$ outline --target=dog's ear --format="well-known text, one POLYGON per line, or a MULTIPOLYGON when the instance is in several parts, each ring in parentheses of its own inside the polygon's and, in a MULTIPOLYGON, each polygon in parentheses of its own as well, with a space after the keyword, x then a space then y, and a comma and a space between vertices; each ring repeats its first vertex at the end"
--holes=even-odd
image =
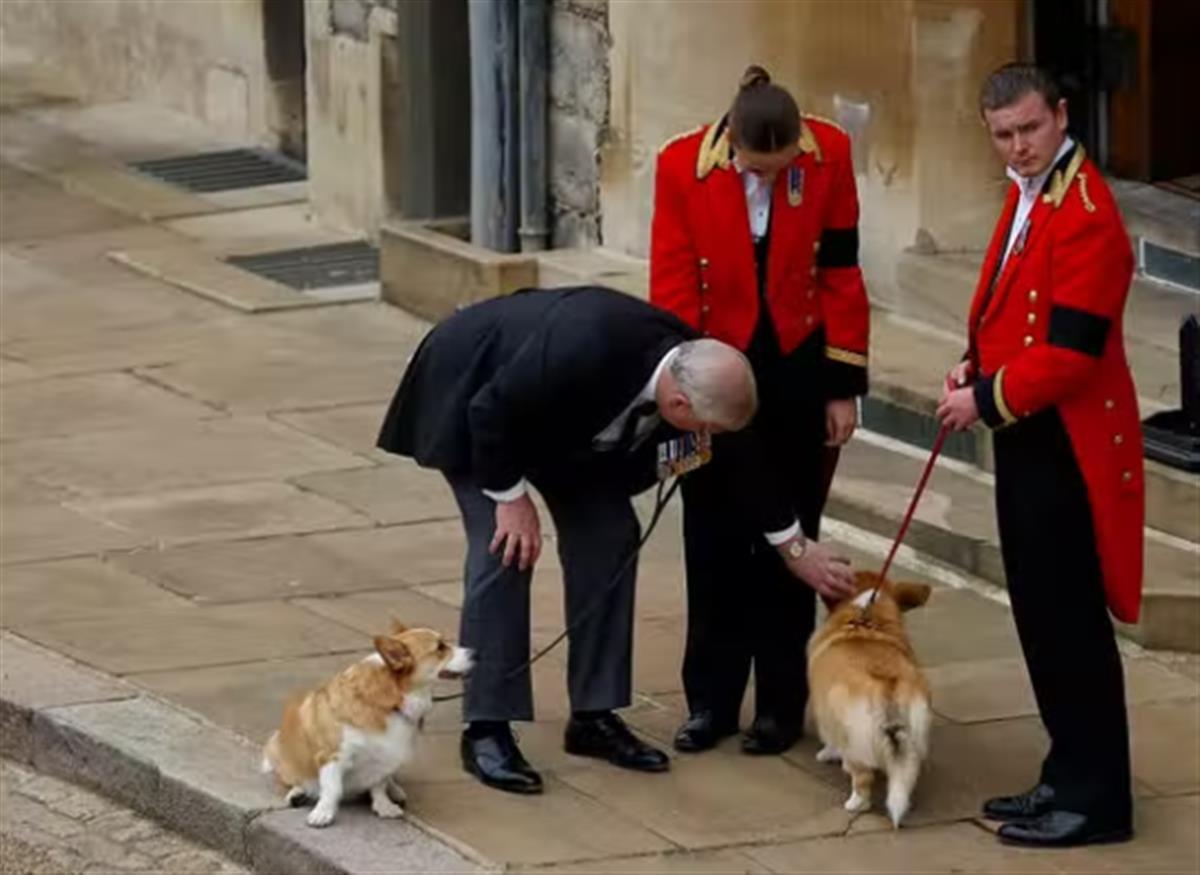
POLYGON ((392 637, 377 636, 374 640, 376 650, 390 669, 398 673, 405 673, 411 671, 415 663, 412 653, 404 643, 392 637))
POLYGON ((931 594, 931 588, 928 584, 905 582, 901 582, 892 585, 895 600, 903 612, 925 605, 931 594))
POLYGON ((396 617, 391 618, 390 634, 394 636, 399 635, 407 630, 407 626, 396 617))

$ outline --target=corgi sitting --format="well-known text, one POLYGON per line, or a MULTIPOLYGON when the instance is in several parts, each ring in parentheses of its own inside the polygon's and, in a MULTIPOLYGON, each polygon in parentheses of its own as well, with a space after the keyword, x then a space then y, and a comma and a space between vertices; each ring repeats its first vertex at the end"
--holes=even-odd
POLYGON ((373 811, 382 818, 402 817, 403 811, 388 795, 403 801, 404 795, 394 776, 399 767, 413 758, 415 743, 425 715, 431 710, 433 684, 438 677, 460 677, 471 669, 471 651, 447 644, 437 632, 427 629, 409 629, 395 622, 390 635, 373 638, 376 652, 355 663, 317 689, 290 702, 285 709, 281 728, 272 735, 265 747, 262 772, 273 773, 287 792, 288 803, 297 804, 305 798, 318 800, 306 820, 311 827, 324 827, 334 820, 341 798, 369 792, 373 811))
POLYGON ((816 630, 808 645, 808 672, 813 713, 823 747, 817 755, 818 762, 840 762, 852 780, 852 792, 844 807, 851 812, 863 812, 871 806, 871 788, 876 770, 887 773, 887 809, 894 827, 898 828, 909 807, 910 797, 928 748, 931 719, 930 693, 904 629, 901 612, 925 604, 930 595, 929 585, 884 581, 873 601, 870 595, 880 581, 876 574, 860 572, 856 575, 857 597, 833 606, 826 621, 816 630))

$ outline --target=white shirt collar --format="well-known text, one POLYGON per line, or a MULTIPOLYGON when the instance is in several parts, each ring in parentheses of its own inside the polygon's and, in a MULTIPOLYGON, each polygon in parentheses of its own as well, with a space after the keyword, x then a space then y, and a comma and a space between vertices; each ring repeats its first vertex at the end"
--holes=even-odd
POLYGON ((1019 174, 1010 166, 1006 166, 1006 174, 1017 186, 1025 198, 1034 198, 1042 189, 1047 179, 1060 160, 1074 145, 1073 138, 1065 137, 1054 158, 1044 172, 1034 177, 1024 177, 1019 174))

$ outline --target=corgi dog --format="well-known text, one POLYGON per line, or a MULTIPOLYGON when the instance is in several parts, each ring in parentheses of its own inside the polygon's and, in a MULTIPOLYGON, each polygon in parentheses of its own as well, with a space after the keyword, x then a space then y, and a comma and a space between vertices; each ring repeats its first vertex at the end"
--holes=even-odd
POLYGON ((374 637, 375 652, 355 663, 316 689, 293 700, 285 707, 281 728, 272 735, 265 747, 261 771, 274 775, 292 805, 315 799, 316 803, 306 819, 309 826, 322 828, 333 822, 342 798, 369 792, 372 810, 383 819, 401 817, 404 794, 394 773, 413 758, 416 741, 426 715, 432 707, 434 681, 440 677, 462 677, 473 666, 470 650, 449 645, 437 632, 427 629, 407 629, 396 621, 389 635, 374 637))
POLYGON ((883 582, 872 602, 872 592, 880 582, 876 574, 859 572, 855 578, 858 596, 831 607, 829 616, 813 635, 808 646, 808 673, 812 711, 823 746, 817 755, 818 762, 841 762, 844 771, 851 777, 852 791, 844 807, 855 814, 871 808, 871 787, 877 770, 887 774, 886 807, 894 827, 898 828, 909 807, 911 794, 927 753, 932 715, 929 687, 917 663, 903 625, 902 612, 925 604, 931 592, 928 584, 883 582))

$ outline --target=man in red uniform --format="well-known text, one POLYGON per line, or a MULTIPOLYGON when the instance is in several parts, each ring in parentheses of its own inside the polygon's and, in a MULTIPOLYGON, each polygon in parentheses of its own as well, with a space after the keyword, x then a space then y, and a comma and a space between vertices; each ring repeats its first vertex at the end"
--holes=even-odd
POLYGON ((1108 611, 1124 622, 1137 621, 1141 593, 1144 502, 1141 433, 1134 386, 1122 344, 1122 313, 1132 274, 1132 252, 1118 209, 1098 169, 1067 134, 1067 107, 1051 77, 1032 65, 1010 64, 993 73, 982 89, 981 109, 991 137, 1014 182, 989 247, 970 313, 968 355, 948 376, 938 413, 946 425, 963 430, 979 419, 994 429, 996 500, 1004 564, 1013 613, 1039 709, 1051 743, 1037 786, 1024 794, 988 800, 984 815, 1005 822, 998 833, 1005 842, 1037 846, 1062 846, 1127 839, 1132 835, 1129 743, 1121 663, 1108 611))
MULTIPOLYGON (((677 750, 699 753, 735 732, 752 662, 755 675, 755 719, 741 745, 748 754, 780 754, 801 735, 807 690, 804 648, 816 618, 814 590, 798 584, 787 568, 822 546, 813 544, 839 447, 849 438, 856 424, 856 397, 867 391, 868 301, 858 261, 858 208, 849 137, 834 124, 801 113, 793 98, 759 66, 748 68, 726 117, 668 142, 658 156, 650 267, 650 299, 696 329, 746 352, 758 383, 760 407, 752 428, 763 461, 796 517, 788 527, 775 531, 757 531, 721 473, 722 460, 683 479, 689 629, 682 673, 690 716, 674 738, 677 750)), ((808 580, 820 594, 836 600, 848 594, 808 580)))

